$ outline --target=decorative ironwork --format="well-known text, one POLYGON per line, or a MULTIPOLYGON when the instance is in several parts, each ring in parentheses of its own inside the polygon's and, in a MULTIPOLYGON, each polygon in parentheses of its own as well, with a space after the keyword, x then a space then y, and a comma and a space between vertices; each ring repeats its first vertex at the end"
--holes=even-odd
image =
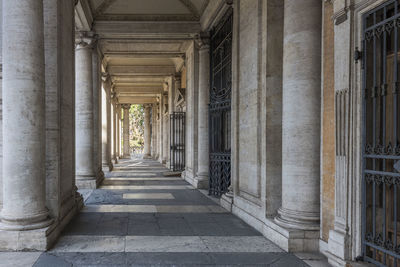
POLYGON ((398 208, 400 184, 400 174, 395 168, 400 159, 400 125, 399 114, 400 98, 398 92, 400 77, 400 44, 399 40, 400 32, 400 0, 390 0, 363 15, 363 89, 363 130, 362 134, 363 144, 363 176, 362 204, 363 208, 362 225, 363 236, 362 245, 363 256, 364 260, 383 266, 400 266, 400 212, 398 208))
POLYGON ((170 116, 170 169, 173 171, 183 171, 185 168, 185 112, 173 112, 170 116))
POLYGON ((220 196, 227 191, 230 185, 231 173, 231 146, 230 142, 231 130, 231 99, 232 77, 231 62, 232 54, 232 29, 233 23, 232 8, 230 8, 215 28, 211 31, 210 48, 210 73, 211 77, 210 88, 209 120, 210 152, 209 195, 220 196))

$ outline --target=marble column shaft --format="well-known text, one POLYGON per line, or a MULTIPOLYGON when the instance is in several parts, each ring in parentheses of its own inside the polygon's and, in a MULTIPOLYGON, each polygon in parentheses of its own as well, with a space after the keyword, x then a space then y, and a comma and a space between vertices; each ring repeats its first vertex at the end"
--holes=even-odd
POLYGON ((4 230, 27 230, 45 227, 52 222, 48 219, 48 209, 46 208, 45 169, 45 81, 43 21, 43 2, 34 0, 20 0, 18 1, 3 1, 3 129, 3 207, 0 228, 4 230))
POLYGON ((123 157, 126 158, 130 158, 129 134, 129 111, 130 105, 123 105, 123 157))
POLYGON ((320 87, 321 57, 321 23, 322 17, 321 0, 285 0, 284 9, 284 15, 283 80, 283 108, 282 159, 282 206, 279 210, 276 219, 277 223, 285 227, 303 230, 318 230, 320 213, 320 127, 321 91, 320 87))
POLYGON ((94 127, 93 104, 93 88, 92 51, 91 40, 81 40, 76 47, 75 59, 76 69, 75 78, 76 76, 76 92, 75 96, 76 108, 76 130, 76 176, 77 180, 95 180, 96 178, 94 162, 94 127))
POLYGON ((209 119, 208 115, 209 93, 209 45, 203 45, 199 51, 199 91, 198 98, 199 96, 198 115, 198 167, 197 180, 203 181, 207 184, 203 186, 206 188, 208 184, 209 169, 209 119))
POLYGON ((150 158, 151 156, 151 139, 150 120, 150 105, 146 105, 144 108, 144 157, 146 158, 150 158))

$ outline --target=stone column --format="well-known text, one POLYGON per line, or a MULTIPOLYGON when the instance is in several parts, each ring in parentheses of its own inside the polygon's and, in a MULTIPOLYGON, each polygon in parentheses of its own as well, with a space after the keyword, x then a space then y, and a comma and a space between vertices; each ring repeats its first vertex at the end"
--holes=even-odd
POLYGON ((101 133, 102 131, 101 138, 102 166, 104 171, 112 171, 112 164, 110 160, 111 151, 110 146, 110 140, 111 142, 110 133, 110 129, 111 131, 110 124, 111 120, 110 111, 110 96, 109 98, 110 92, 110 84, 109 75, 103 72, 102 77, 102 87, 101 98, 102 102, 101 109, 101 124, 102 122, 101 133))
POLYGON ((117 156, 117 152, 116 154, 117 148, 116 149, 117 140, 117 129, 116 131, 117 125, 117 113, 116 109, 117 103, 116 105, 113 99, 111 115, 112 117, 112 160, 114 164, 116 164, 118 163, 117 156))
MULTIPOLYGON (((51 224, 46 206, 46 191, 45 152, 46 148, 45 137, 45 81, 43 21, 43 2, 34 0, 22 0, 18 1, 3 1, 3 83, 3 143, 3 209, 1 215, 0 230, 29 230, 43 228, 51 224)), ((24 242, 22 239, 17 242, 24 242)))
POLYGON ((111 98, 110 83, 106 89, 107 99, 106 98, 107 111, 106 109, 107 115, 107 161, 110 172, 113 168, 112 157, 113 159, 113 152, 112 139, 113 141, 112 132, 112 128, 113 130, 112 123, 113 123, 112 116, 112 111, 113 113, 111 98))
POLYGON ((156 132, 157 134, 156 121, 156 106, 155 102, 152 106, 151 111, 152 109, 151 118, 151 155, 153 159, 156 159, 156 145, 157 137, 156 132))
POLYGON ((164 96, 160 95, 160 103, 158 112, 159 120, 159 130, 158 134, 159 136, 158 140, 159 152, 159 158, 158 160, 161 164, 163 161, 163 105, 164 107, 163 101, 163 97, 164 96))
POLYGON ((94 155, 94 127, 93 104, 93 84, 92 61, 92 49, 93 39, 90 35, 90 33, 80 33, 80 35, 77 39, 77 45, 75 55, 76 74, 75 72, 76 86, 75 100, 76 104, 76 112, 75 123, 76 127, 75 131, 76 135, 76 181, 78 188, 96 188, 97 184, 96 179, 94 155))
POLYGON ((151 106, 149 105, 145 105, 144 112, 144 154, 143 158, 151 158, 151 140, 150 121, 150 110, 151 106))
POLYGON ((125 104, 124 106, 123 104, 123 158, 125 158, 129 159, 130 157, 129 135, 129 112, 130 106, 129 104, 125 104))
POLYGON ((168 149, 167 154, 167 158, 166 167, 170 169, 171 161, 170 149, 171 143, 171 137, 170 128, 171 124, 170 119, 170 115, 174 113, 176 109, 175 104, 175 97, 176 91, 181 85, 181 78, 179 74, 175 74, 177 75, 171 77, 170 79, 170 83, 168 89, 168 125, 167 132, 168 136, 167 140, 168 144, 167 147, 168 149))
POLYGON ((194 180, 194 186, 198 188, 202 188, 204 189, 208 188, 209 168, 209 130, 208 125, 209 120, 208 116, 209 90, 209 78, 210 74, 209 69, 209 44, 203 44, 199 51, 199 90, 198 95, 199 99, 198 110, 198 171, 195 179, 194 180))
POLYGON ((320 96, 321 86, 320 82, 321 50, 321 0, 286 0, 284 6, 283 81, 283 95, 282 172, 282 206, 278 211, 278 216, 274 219, 278 224, 286 229, 293 229, 310 232, 302 237, 288 235, 290 239, 303 239, 301 243, 289 244, 289 250, 318 250, 320 208, 320 115, 321 101, 320 96))
POLYGON ((116 113, 116 157, 118 161, 121 157, 121 120, 121 105, 118 104, 117 106, 116 113))
POLYGON ((168 93, 164 93, 162 97, 163 97, 163 103, 164 105, 162 114, 163 118, 163 134, 162 132, 163 138, 163 142, 162 147, 163 145, 162 158, 162 164, 167 164, 169 152, 169 146, 168 148, 169 142, 169 122, 168 103, 168 93))
POLYGON ((101 68, 99 58, 99 53, 97 45, 92 48, 92 59, 93 95, 92 102, 93 100, 93 144, 93 151, 94 169, 96 176, 97 184, 101 183, 104 178, 104 174, 102 170, 102 122, 101 118, 102 106, 101 90, 102 92, 101 68))

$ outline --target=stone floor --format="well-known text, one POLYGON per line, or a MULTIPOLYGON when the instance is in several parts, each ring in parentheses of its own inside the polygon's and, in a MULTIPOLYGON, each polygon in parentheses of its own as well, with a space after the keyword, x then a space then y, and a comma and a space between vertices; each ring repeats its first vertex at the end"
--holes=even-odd
POLYGON ((68 226, 53 249, 45 253, 22 252, 18 253, 0 253, 0 266, 58 266, 226 266, 327 266, 323 258, 315 258, 314 255, 302 254, 294 255, 283 251, 241 220, 226 211, 206 195, 195 189, 179 177, 166 177, 162 174, 167 171, 160 163, 150 160, 126 160, 115 166, 114 172, 108 174, 101 187, 96 190, 87 190, 83 192, 86 206, 82 211, 68 226))

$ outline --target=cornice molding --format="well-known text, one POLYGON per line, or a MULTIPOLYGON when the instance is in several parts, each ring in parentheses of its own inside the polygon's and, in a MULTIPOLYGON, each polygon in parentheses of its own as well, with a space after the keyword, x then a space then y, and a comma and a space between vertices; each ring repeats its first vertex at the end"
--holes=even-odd
POLYGON ((89 4, 88 0, 78 0, 75 6, 75 28, 80 31, 90 31, 92 28, 93 21, 94 21, 90 5, 89 4))
POLYGON ((103 2, 98 6, 94 12, 94 15, 95 19, 105 11, 114 3, 118 0, 103 0, 103 2))
POLYGON ((169 15, 159 14, 98 14, 95 18, 99 21, 152 21, 150 22, 159 21, 198 21, 199 19, 200 18, 192 14, 173 14, 169 15))

